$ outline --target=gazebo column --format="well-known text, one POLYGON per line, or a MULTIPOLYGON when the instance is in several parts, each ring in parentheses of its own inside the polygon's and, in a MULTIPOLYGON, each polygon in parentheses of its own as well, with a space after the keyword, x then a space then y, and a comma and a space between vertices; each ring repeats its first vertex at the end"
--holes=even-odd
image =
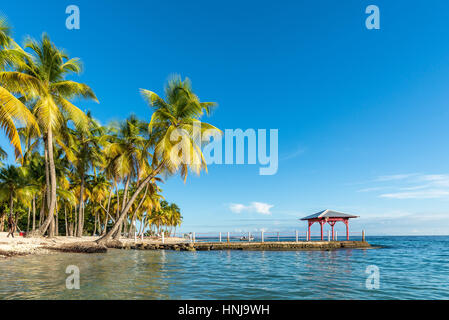
POLYGON ((311 241, 311 225, 316 221, 313 221, 309 220, 308 223, 308 237, 307 241, 311 241))
POLYGON ((348 219, 344 219, 343 222, 345 223, 346 227, 346 240, 349 241, 349 232, 348 219))
POLYGON ((325 223, 325 221, 324 220, 320 220, 319 223, 320 223, 321 231, 321 241, 323 241, 323 226, 325 223))
POLYGON ((332 231, 332 240, 333 242, 335 238, 334 235, 334 226, 336 222, 337 221, 331 221, 327 222, 331 225, 332 231))

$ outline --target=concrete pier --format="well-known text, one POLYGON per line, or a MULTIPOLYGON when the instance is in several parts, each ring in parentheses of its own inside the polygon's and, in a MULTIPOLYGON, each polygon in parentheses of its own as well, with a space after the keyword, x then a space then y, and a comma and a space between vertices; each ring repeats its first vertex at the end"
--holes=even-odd
POLYGON ((315 250, 333 250, 349 248, 356 249, 370 248, 371 246, 367 241, 321 241, 307 242, 303 241, 301 242, 220 242, 174 243, 156 244, 144 243, 124 243, 121 245, 107 245, 111 248, 146 250, 165 250, 188 251, 199 251, 222 250, 232 250, 275 251, 315 250))

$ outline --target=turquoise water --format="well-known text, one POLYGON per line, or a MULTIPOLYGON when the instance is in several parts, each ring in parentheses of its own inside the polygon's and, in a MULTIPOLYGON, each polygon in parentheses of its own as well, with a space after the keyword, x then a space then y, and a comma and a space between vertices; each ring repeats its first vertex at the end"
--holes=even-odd
POLYGON ((233 299, 449 299, 449 236, 409 237, 372 237, 367 239, 371 244, 384 246, 383 248, 363 250, 345 249, 334 251, 210 251, 188 252, 163 251, 111 250, 105 254, 60 254, 19 257, 0 261, 0 298, 5 299, 233 299), (67 265, 77 265, 80 271, 80 290, 66 290, 67 265), (365 285, 368 274, 364 272, 370 264, 379 267, 379 289, 368 290, 365 285))

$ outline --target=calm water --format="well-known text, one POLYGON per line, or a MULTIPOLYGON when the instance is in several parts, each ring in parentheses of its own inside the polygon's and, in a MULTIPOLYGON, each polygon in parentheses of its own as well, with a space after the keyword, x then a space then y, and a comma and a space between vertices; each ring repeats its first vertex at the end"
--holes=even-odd
POLYGON ((20 257, 0 261, 0 298, 5 299, 193 299, 449 299, 449 236, 439 237, 372 237, 367 240, 372 244, 385 246, 380 249, 358 250, 345 249, 336 251, 290 251, 286 252, 260 251, 206 251, 195 252, 112 250, 106 254, 61 254, 20 257), (80 268, 81 290, 67 290, 65 286, 67 265, 76 265, 80 268), (367 276, 365 270, 368 265, 377 265, 380 270, 380 287, 377 291, 364 288, 367 276))

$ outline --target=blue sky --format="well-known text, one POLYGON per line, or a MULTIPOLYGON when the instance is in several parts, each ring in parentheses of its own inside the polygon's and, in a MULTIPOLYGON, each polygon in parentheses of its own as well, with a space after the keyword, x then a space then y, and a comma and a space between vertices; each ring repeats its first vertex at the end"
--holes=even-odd
MULTIPOLYGON (((161 93, 169 74, 178 73, 191 79, 195 90, 203 101, 216 101, 220 105, 208 121, 222 129, 279 129, 279 170, 275 176, 259 176, 259 165, 210 165, 208 174, 189 178, 185 185, 179 177, 170 178, 162 187, 167 200, 179 203, 184 217, 183 231, 286 230, 307 229, 296 219, 326 208, 361 215, 350 224, 354 231, 364 228, 370 234, 449 234, 449 152, 447 145, 449 114, 449 29, 447 22, 448 1, 421 1, 413 4, 408 1, 206 1, 46 1, 40 2, 26 0, 3 3, 0 10, 13 25, 15 38, 20 43, 27 34, 37 38, 45 30, 57 45, 83 60, 85 69, 79 80, 92 86, 101 104, 78 102, 78 106, 93 113, 102 123, 126 117, 132 112, 149 121, 151 112, 138 93, 139 87, 161 93), (81 30, 67 30, 65 8, 72 4, 79 6, 81 13, 81 30), (365 8, 373 3, 380 8, 380 30, 367 30, 365 8)), ((6 139, 0 137, 1 146, 6 146, 6 139)))

